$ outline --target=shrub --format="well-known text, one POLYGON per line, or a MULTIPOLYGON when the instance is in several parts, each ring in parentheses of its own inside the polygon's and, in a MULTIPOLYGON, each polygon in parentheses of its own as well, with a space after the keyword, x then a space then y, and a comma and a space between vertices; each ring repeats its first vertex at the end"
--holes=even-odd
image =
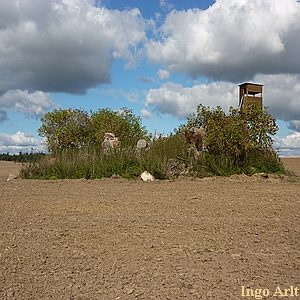
POLYGON ((125 178, 135 178, 145 170, 149 171, 157 179, 173 178, 183 174, 187 174, 200 177, 216 175, 225 176, 244 173, 250 175, 258 172, 275 173, 284 173, 284 168, 272 146, 273 141, 271 136, 277 132, 278 128, 275 121, 267 111, 267 108, 261 109, 254 108, 247 111, 230 108, 229 114, 225 114, 221 108, 211 109, 200 104, 196 113, 190 116, 186 124, 182 125, 167 137, 160 137, 153 140, 149 148, 138 150, 135 146, 138 139, 145 137, 146 131, 141 125, 140 118, 134 116, 130 110, 124 109, 118 112, 114 112, 108 109, 100 110, 90 116, 82 110, 56 110, 42 118, 43 124, 39 132, 46 137, 49 150, 55 150, 52 154, 44 157, 37 163, 25 164, 21 174, 25 178, 42 178, 46 179, 61 178, 81 178, 92 179, 104 177, 110 177, 115 174, 125 178), (122 148, 103 153, 101 145, 104 133, 110 131, 120 137, 122 148), (200 128, 200 126, 205 127, 205 135, 198 142, 203 143, 191 152, 191 146, 186 138, 185 132, 192 127, 200 128))
POLYGON ((45 116, 41 118, 42 125, 38 130, 39 135, 45 138, 45 144, 48 151, 56 155, 56 152, 72 148, 84 148, 88 146, 99 146, 103 142, 104 134, 107 132, 112 132, 120 139, 125 142, 124 146, 131 144, 137 139, 143 138, 146 136, 147 132, 141 123, 141 118, 134 115, 130 109, 123 108, 118 111, 113 111, 108 108, 89 113, 81 109, 56 109, 52 112, 45 113, 45 116))

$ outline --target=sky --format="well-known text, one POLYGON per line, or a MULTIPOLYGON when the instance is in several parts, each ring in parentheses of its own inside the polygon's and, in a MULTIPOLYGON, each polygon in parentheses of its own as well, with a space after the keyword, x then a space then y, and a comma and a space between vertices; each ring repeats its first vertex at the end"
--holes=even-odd
POLYGON ((37 130, 42 124, 40 118, 53 109, 79 108, 88 111, 96 111, 103 108, 119 109, 126 106, 137 116, 142 117, 143 125, 152 133, 169 134, 181 124, 185 123, 189 114, 194 113, 199 103, 212 108, 220 106, 227 112, 230 106, 238 107, 238 85, 244 82, 263 84, 263 104, 269 107, 269 111, 277 121, 279 131, 274 138, 274 146, 281 156, 300 156, 300 2, 291 0, 89 0, 0 0, 0 153, 10 153, 44 151, 43 138, 38 135, 37 130))

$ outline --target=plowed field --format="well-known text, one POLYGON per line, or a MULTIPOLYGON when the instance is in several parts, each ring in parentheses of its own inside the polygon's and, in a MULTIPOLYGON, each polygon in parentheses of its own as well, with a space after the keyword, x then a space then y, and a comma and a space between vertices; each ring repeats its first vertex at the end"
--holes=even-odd
MULTIPOLYGON (((111 179, 93 180, 63 180, 49 181, 16 179, 11 181, 5 181, 10 173, 18 173, 19 165, 0 161, 0 299, 221 299, 258 299, 259 295, 264 299, 296 299, 300 289, 299 254, 299 215, 300 181, 294 178, 255 175, 251 177, 243 175, 226 178, 184 179, 146 183, 139 180, 111 179)), ((300 158, 283 160, 287 166, 299 175, 300 158)))

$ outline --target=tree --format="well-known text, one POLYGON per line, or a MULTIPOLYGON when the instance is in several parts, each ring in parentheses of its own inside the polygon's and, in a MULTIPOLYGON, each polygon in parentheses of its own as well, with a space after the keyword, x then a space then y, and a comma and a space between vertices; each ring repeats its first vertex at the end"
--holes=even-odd
POLYGON ((262 109, 254 107, 247 110, 243 110, 235 109, 231 107, 228 116, 219 106, 215 109, 211 109, 200 104, 197 108, 197 112, 190 116, 186 125, 180 128, 179 131, 189 130, 192 126, 198 128, 201 126, 205 128, 206 132, 203 143, 209 153, 216 155, 229 155, 235 158, 244 159, 249 151, 255 150, 264 151, 274 151, 272 147, 273 141, 270 135, 276 134, 278 127, 276 124, 275 120, 268 112, 266 106, 262 109))
POLYGON ((123 108, 117 111, 113 111, 107 107, 106 109, 102 109, 92 113, 91 117, 93 130, 92 133, 92 138, 95 142, 100 143, 103 141, 103 137, 106 132, 110 132, 115 134, 123 144, 128 145, 135 143, 138 140, 146 137, 147 133, 146 129, 142 125, 142 121, 140 117, 133 114, 131 109, 123 108))
POLYGON ((49 152, 53 152, 74 147, 81 147, 89 143, 90 139, 91 124, 91 119, 88 113, 81 109, 75 109, 70 108, 66 109, 56 109, 52 112, 45 113, 45 116, 41 118, 42 126, 38 129, 38 133, 40 136, 45 137, 45 141, 46 147, 49 152))
POLYGON ((92 145, 101 145, 105 133, 110 132, 114 133, 119 139, 124 144, 136 143, 137 140, 146 136, 147 132, 141 124, 141 118, 133 114, 131 110, 123 108, 118 111, 113 111, 108 108, 89 113, 81 109, 75 109, 70 108, 66 109, 56 109, 52 112, 46 113, 44 117, 41 117, 42 125, 38 130, 38 134, 43 137, 45 137, 45 142, 48 152, 54 152, 65 149, 74 148, 79 148, 92 145))

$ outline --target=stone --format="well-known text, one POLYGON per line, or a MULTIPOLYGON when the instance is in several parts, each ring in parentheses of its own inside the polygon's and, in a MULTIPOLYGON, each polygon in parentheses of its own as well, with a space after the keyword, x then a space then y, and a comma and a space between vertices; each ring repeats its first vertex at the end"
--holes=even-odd
POLYGON ((184 175, 186 174, 188 170, 183 162, 176 159, 169 159, 167 163, 167 176, 171 177, 173 176, 180 175, 184 175))
POLYGON ((11 181, 17 178, 17 176, 13 174, 10 174, 7 179, 7 181, 11 181))
POLYGON ((104 136, 104 141, 109 140, 114 140, 116 138, 114 134, 112 133, 105 133, 104 136))
POLYGON ((149 147, 148 146, 148 144, 146 140, 144 139, 140 139, 137 143, 137 149, 140 149, 138 150, 145 148, 149 147))
POLYGON ((102 145, 102 150, 103 148, 104 152, 108 152, 109 150, 113 150, 119 148, 120 148, 120 142, 116 136, 112 133, 105 133, 104 138, 104 140, 101 145, 102 145))
POLYGON ((153 182, 154 180, 154 176, 149 173, 148 171, 144 171, 140 176, 143 181, 146 182, 153 182))
POLYGON ((185 131, 185 136, 186 140, 191 146, 195 148, 199 151, 201 151, 205 150, 205 145, 204 147, 203 141, 205 137, 206 133, 206 129, 204 127, 200 126, 200 128, 194 127, 192 127, 185 131))
POLYGON ((103 142, 102 141, 102 146, 103 150, 108 151, 106 150, 113 149, 113 145, 112 141, 106 140, 103 142))

